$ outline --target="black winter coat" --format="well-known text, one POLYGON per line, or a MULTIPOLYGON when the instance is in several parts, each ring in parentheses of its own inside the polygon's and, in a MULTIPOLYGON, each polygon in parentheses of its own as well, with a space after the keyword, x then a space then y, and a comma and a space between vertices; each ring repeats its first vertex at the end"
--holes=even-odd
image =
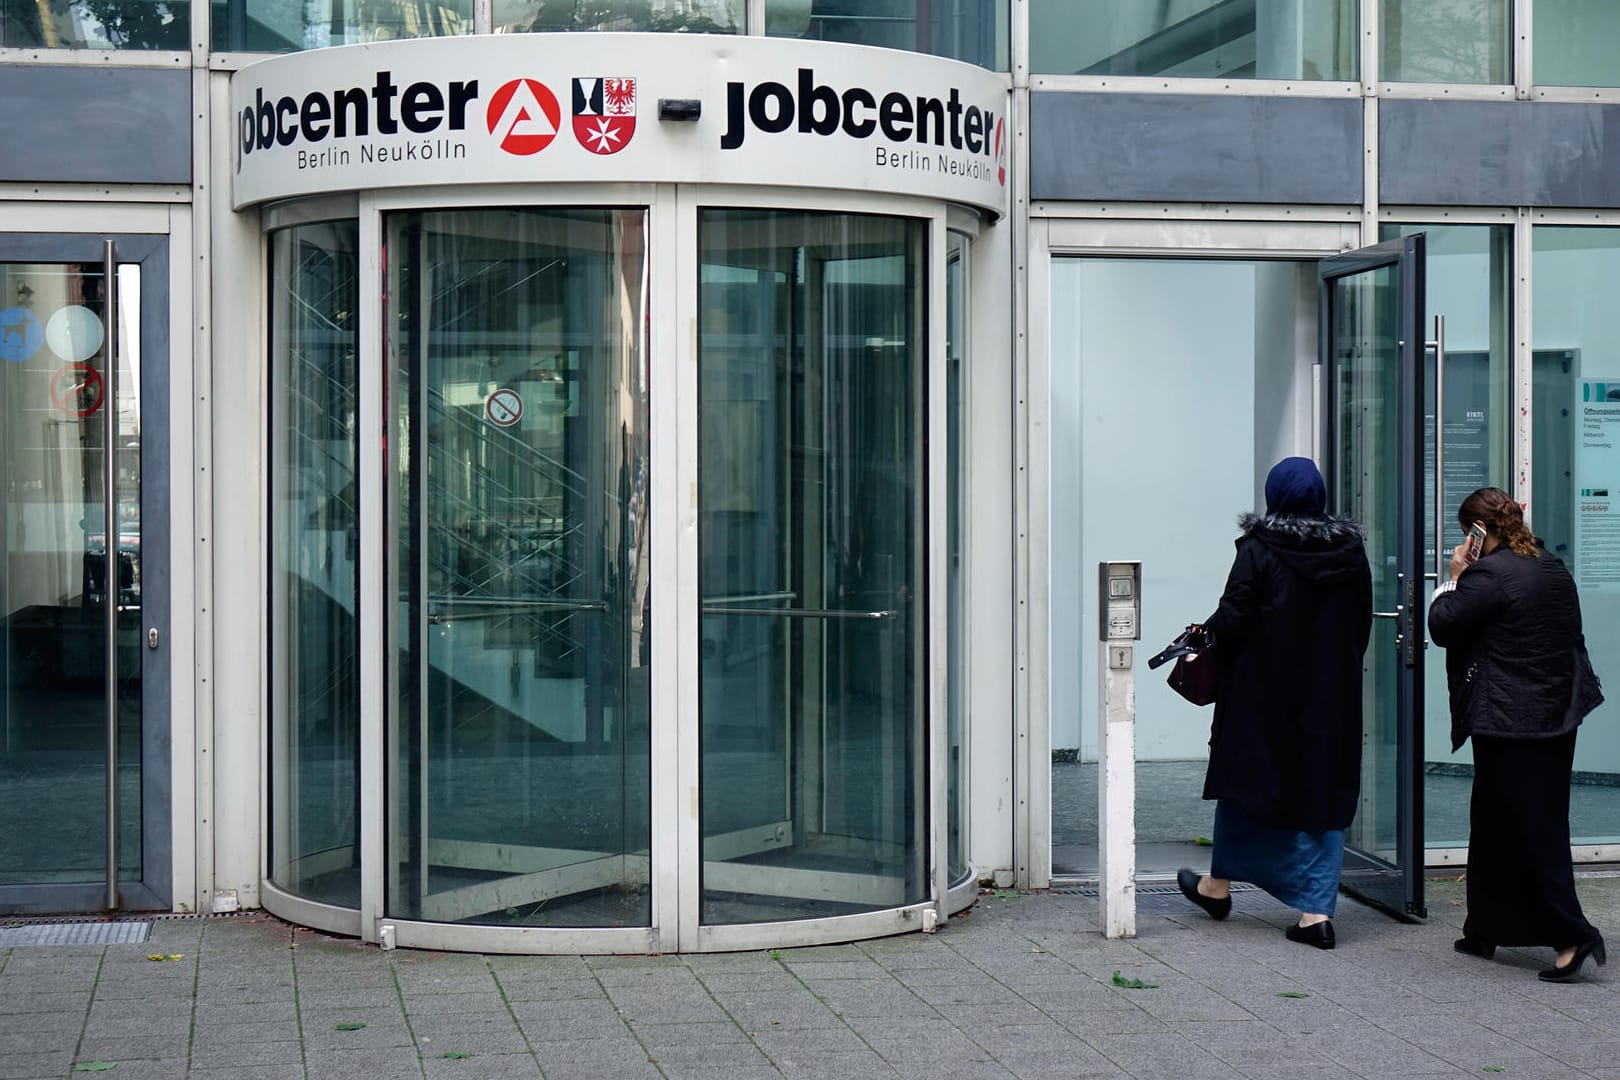
POLYGON ((1312 833, 1348 827, 1357 809, 1361 769, 1363 657, 1372 628, 1371 576, 1359 525, 1338 518, 1245 515, 1234 564, 1217 610, 1204 624, 1213 634, 1222 677, 1215 708, 1204 799, 1231 800, 1265 822, 1312 833))
POLYGON ((1519 556, 1503 545, 1483 556, 1457 578, 1455 589, 1436 594, 1427 617, 1431 640, 1446 648, 1454 751, 1471 735, 1532 739, 1556 737, 1572 730, 1604 699, 1586 653, 1576 584, 1560 559, 1542 549, 1536 557, 1519 556))

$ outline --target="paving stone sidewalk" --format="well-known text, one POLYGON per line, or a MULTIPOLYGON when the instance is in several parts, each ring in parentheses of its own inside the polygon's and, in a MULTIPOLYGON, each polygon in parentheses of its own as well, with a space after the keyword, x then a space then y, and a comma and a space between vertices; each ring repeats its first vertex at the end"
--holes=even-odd
MULTIPOLYGON (((844 946, 714 955, 635 957, 508 957, 392 951, 295 928, 265 915, 157 921, 144 944, 0 948, 0 1079, 62 1080, 101 1070, 112 1080, 399 1078, 595 1080, 702 1080, 915 1078, 1264 1078, 1620 1078, 1620 964, 1566 986, 1537 981, 1549 950, 1501 950, 1495 963, 1459 956, 1450 948, 1463 916, 1459 883, 1430 882, 1430 922, 1406 926, 1346 899, 1338 912, 1339 949, 1324 953, 1283 939, 1290 914, 1259 894, 1240 894, 1233 918, 1218 924, 1164 896, 1145 904, 1136 940, 1108 942, 1096 931, 1096 899, 1071 893, 991 892, 942 931, 844 946)), ((1589 916, 1620 945, 1620 877, 1579 881, 1589 916)))

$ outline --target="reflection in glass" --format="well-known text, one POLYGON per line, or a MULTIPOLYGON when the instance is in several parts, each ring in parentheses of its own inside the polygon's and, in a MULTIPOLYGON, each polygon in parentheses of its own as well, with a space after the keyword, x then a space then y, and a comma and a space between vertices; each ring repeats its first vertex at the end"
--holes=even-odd
POLYGON ((1511 83, 1511 17, 1509 0, 1380 0, 1380 79, 1387 81, 1446 83, 1511 83))
POLYGON ((119 876, 138 879, 142 864, 141 799, 142 759, 139 268, 120 266, 116 483, 119 526, 114 544, 107 544, 105 472, 105 277, 101 264, 0 264, 0 387, 5 409, 0 441, 6 496, 0 507, 3 695, 0 710, 0 885, 104 882, 107 870, 106 604, 117 604, 119 876), (109 588, 108 546, 116 550, 114 582, 109 588))
POLYGON ((844 42, 931 54, 969 62, 994 70, 1007 69, 1007 3, 1003 0, 954 0, 951 4, 919 0, 766 0, 766 33, 772 36, 844 42))
POLYGON ((283 52, 402 39, 464 35, 473 33, 473 0, 211 0, 213 49, 223 51, 283 52))
MULTIPOLYGON (((1337 374, 1333 405, 1336 442, 1329 497, 1337 512, 1348 515, 1365 527, 1367 554, 1372 573, 1372 603, 1374 612, 1394 612, 1400 602, 1397 563, 1399 552, 1398 392, 1399 388, 1398 305, 1395 268, 1383 266, 1333 283, 1332 370, 1337 374)), ((1364 740, 1360 807, 1346 835, 1347 845, 1395 864, 1397 854, 1398 796, 1396 780, 1398 740, 1396 620, 1375 617, 1364 661, 1364 740)))
POLYGON ((1613 538, 1620 534, 1620 438, 1620 327, 1610 285, 1620 270, 1620 228, 1538 226, 1533 230, 1534 344, 1532 529, 1571 569, 1578 585, 1587 644, 1599 677, 1606 680, 1609 699, 1579 728, 1571 800, 1571 831, 1576 845, 1620 842, 1620 696, 1613 688, 1620 684, 1620 550, 1613 538))
POLYGON ((847 214, 706 209, 699 214, 699 571, 701 595, 700 744, 702 806, 702 921, 711 924, 804 918, 894 907, 926 899, 925 622, 924 498, 925 222, 847 214))
POLYGON ((190 0, 0 0, 0 48, 126 49, 139 50, 188 50, 189 43, 190 0))
POLYGON ((391 380, 389 571, 399 598, 390 629, 394 661, 390 731, 388 911, 427 920, 543 926, 644 926, 649 924, 649 577, 645 213, 638 210, 464 210, 390 215, 386 222, 388 360, 391 380))
MULTIPOLYGON (((1486 485, 1512 488, 1511 451, 1511 226, 1384 225, 1382 239, 1426 233, 1427 329, 1432 333, 1434 314, 1444 314, 1446 339, 1443 509, 1445 526, 1442 547, 1447 553, 1464 539, 1454 511, 1468 493, 1486 485)), ((1429 648, 1425 654, 1424 696, 1425 844, 1430 849, 1458 848, 1467 845, 1472 746, 1452 753, 1444 650, 1429 648)), ((1424 481, 1425 574, 1434 572, 1434 353, 1426 353, 1424 481)))
POLYGON ((319 901, 352 907, 359 906, 359 789, 357 425, 357 223, 341 221, 284 229, 271 236, 270 329, 271 401, 271 569, 270 880, 281 888, 319 901))
POLYGON ((744 29, 745 0, 567 0, 563 4, 550 0, 494 0, 494 25, 497 32, 606 31, 637 31, 742 34, 744 29))
POLYGON ((1357 0, 1167 0, 1158 4, 1135 0, 1029 0, 1030 63, 1032 72, 1058 74, 1327 80, 1354 81, 1359 69, 1357 0))
POLYGON ((1535 0, 1531 7, 1533 27, 1533 71, 1535 84, 1542 86, 1580 86, 1609 87, 1620 86, 1620 53, 1613 44, 1620 39, 1620 5, 1610 0, 1535 0))

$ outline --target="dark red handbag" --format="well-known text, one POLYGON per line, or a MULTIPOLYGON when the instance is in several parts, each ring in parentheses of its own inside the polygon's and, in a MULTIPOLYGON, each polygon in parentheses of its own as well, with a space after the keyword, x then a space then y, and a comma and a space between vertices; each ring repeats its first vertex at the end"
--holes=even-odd
POLYGON ((1205 632, 1201 626, 1190 625, 1165 649, 1148 661, 1149 669, 1155 669, 1172 659, 1175 663, 1167 679, 1169 687, 1192 704, 1200 706, 1212 704, 1216 699, 1218 687, 1218 675, 1213 636, 1205 632))

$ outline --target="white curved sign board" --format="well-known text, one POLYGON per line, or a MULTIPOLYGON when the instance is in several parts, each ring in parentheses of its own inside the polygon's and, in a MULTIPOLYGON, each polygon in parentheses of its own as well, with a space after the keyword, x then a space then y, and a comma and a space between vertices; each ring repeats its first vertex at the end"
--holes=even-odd
POLYGON ((1006 205, 1009 94, 1002 77, 973 66, 924 55, 821 42, 719 35, 560 33, 411 40, 323 49, 261 61, 235 73, 230 84, 235 133, 234 205, 238 208, 265 200, 343 191, 476 183, 597 182, 729 183, 871 190, 936 197, 1003 213, 1006 205))

